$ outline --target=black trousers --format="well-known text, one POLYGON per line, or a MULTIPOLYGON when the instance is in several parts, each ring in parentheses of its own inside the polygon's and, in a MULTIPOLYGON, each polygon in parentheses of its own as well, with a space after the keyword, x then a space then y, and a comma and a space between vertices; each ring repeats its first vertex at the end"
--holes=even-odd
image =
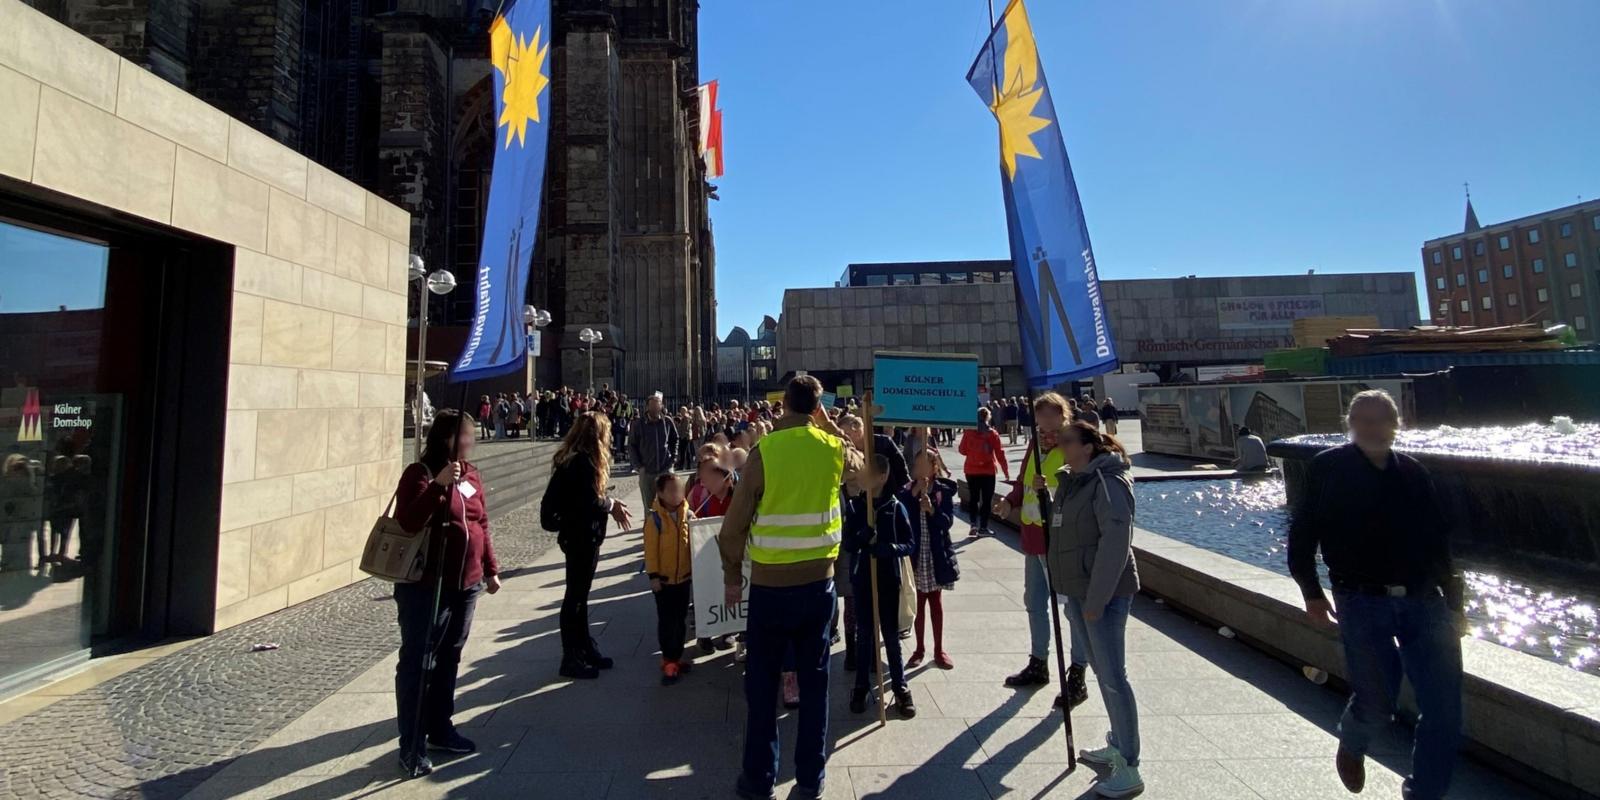
POLYGON ((664 661, 678 661, 682 657, 687 634, 687 612, 693 595, 691 580, 678 584, 663 584, 661 591, 654 593, 657 615, 658 642, 664 661))
POLYGON ((400 749, 402 753, 424 754, 427 735, 442 736, 451 732, 456 686, 461 653, 469 635, 476 604, 484 586, 481 582, 465 590, 443 590, 436 613, 434 607, 435 582, 426 581, 412 584, 396 584, 394 590, 401 636, 395 685, 400 749))
POLYGON ((563 539, 559 543, 565 558, 566 573, 565 590, 559 617, 564 657, 572 658, 584 655, 592 648, 589 633, 589 596, 597 568, 600 542, 580 542, 563 539))
POLYGON ((990 521, 996 486, 996 475, 968 475, 969 493, 972 505, 969 512, 973 527, 980 530, 988 528, 990 521))
MULTIPOLYGON (((903 691, 907 688, 899 636, 899 584, 891 577, 879 573, 879 621, 884 648, 884 655, 887 662, 890 687, 892 691, 903 691)), ((873 625, 872 596, 870 576, 853 584, 858 659, 854 685, 858 689, 868 689, 870 675, 877 673, 879 667, 873 625), (860 662, 861 654, 869 654, 867 662, 860 662)))

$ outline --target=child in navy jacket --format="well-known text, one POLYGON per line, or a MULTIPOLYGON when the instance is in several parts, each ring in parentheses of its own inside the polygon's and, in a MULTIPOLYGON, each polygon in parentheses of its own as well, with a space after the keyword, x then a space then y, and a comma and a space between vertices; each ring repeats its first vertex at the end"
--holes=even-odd
POLYGON ((900 716, 910 719, 917 712, 906 682, 898 634, 900 628, 898 614, 900 583, 902 579, 910 580, 912 575, 901 575, 900 560, 911 553, 912 537, 908 512, 892 492, 886 490, 889 471, 888 457, 875 453, 874 463, 862 480, 872 485, 876 506, 876 531, 867 526, 866 494, 852 498, 847 506, 843 527, 842 549, 851 554, 851 581, 857 619, 858 653, 874 653, 874 657, 859 665, 849 707, 853 713, 864 713, 869 697, 869 672, 877 668, 871 604, 872 597, 871 570, 875 562, 878 575, 879 620, 887 658, 891 687, 900 716))
POLYGON ((937 450, 927 449, 921 452, 912 464, 912 480, 900 491, 899 500, 909 513, 911 533, 911 558, 918 601, 915 620, 916 648, 906 663, 907 669, 919 666, 924 660, 924 621, 931 611, 935 664, 942 669, 953 669, 953 662, 942 646, 943 620, 942 591, 953 588, 960 574, 951 535, 954 518, 954 499, 957 489, 954 482, 943 476, 945 471, 937 450))

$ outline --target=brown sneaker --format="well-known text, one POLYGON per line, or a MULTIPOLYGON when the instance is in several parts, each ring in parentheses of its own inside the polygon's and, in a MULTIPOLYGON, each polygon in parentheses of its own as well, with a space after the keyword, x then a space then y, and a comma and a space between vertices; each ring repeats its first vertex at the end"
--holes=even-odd
POLYGON ((1336 752, 1336 770, 1341 781, 1345 788, 1352 793, 1359 793, 1363 791, 1365 778, 1364 755, 1341 749, 1336 752))

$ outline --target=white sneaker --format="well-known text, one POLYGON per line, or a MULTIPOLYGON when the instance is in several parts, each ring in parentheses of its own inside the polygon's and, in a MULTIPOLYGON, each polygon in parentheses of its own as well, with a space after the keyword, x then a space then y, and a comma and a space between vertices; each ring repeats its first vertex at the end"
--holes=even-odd
POLYGON ((1093 750, 1080 750, 1079 759, 1083 762, 1096 765, 1109 766, 1114 764, 1116 759, 1120 758, 1120 752, 1113 746, 1109 744, 1110 737, 1107 733, 1107 746, 1093 750))
POLYGON ((1113 759, 1111 775, 1094 784, 1095 792, 1102 797, 1113 798, 1128 798, 1143 792, 1144 785, 1136 767, 1128 765, 1119 752, 1113 759))

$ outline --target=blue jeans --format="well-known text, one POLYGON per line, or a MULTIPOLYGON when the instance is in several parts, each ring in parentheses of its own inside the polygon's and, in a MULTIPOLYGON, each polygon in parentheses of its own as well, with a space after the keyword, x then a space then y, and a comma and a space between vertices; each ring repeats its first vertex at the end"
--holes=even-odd
MULTIPOLYGON (((1024 604, 1029 617, 1029 628, 1032 656, 1049 664, 1051 660, 1049 652, 1052 624, 1050 604, 1050 591, 1044 556, 1025 555, 1024 604)), ((1072 665, 1087 666, 1090 661, 1082 641, 1083 637, 1074 630, 1069 643, 1069 660, 1072 665)))
POLYGON ((1140 746, 1136 700, 1127 678, 1125 635, 1132 602, 1132 596, 1116 596, 1111 599, 1099 618, 1091 622, 1084 619, 1082 601, 1076 598, 1065 597, 1066 613, 1071 625, 1074 643, 1084 641, 1109 717, 1111 732, 1107 742, 1117 749, 1131 767, 1139 764, 1140 746))
POLYGON ((1339 724, 1340 748, 1365 755, 1371 740, 1391 719, 1403 675, 1411 680, 1419 712, 1412 756, 1412 773, 1404 782, 1403 795, 1411 800, 1432 800, 1443 797, 1451 781, 1462 724, 1462 659, 1459 636, 1453 626, 1452 613, 1443 595, 1437 592, 1405 597, 1391 597, 1335 590, 1334 597, 1352 693, 1339 724))
POLYGON ((792 649, 800 691, 800 705, 795 757, 797 785, 819 788, 825 776, 827 750, 829 659, 831 646, 829 632, 836 600, 832 578, 789 588, 751 585, 747 610, 745 688, 748 711, 742 767, 745 784, 760 791, 772 788, 779 770, 780 748, 777 724, 780 678, 786 651, 792 649))

